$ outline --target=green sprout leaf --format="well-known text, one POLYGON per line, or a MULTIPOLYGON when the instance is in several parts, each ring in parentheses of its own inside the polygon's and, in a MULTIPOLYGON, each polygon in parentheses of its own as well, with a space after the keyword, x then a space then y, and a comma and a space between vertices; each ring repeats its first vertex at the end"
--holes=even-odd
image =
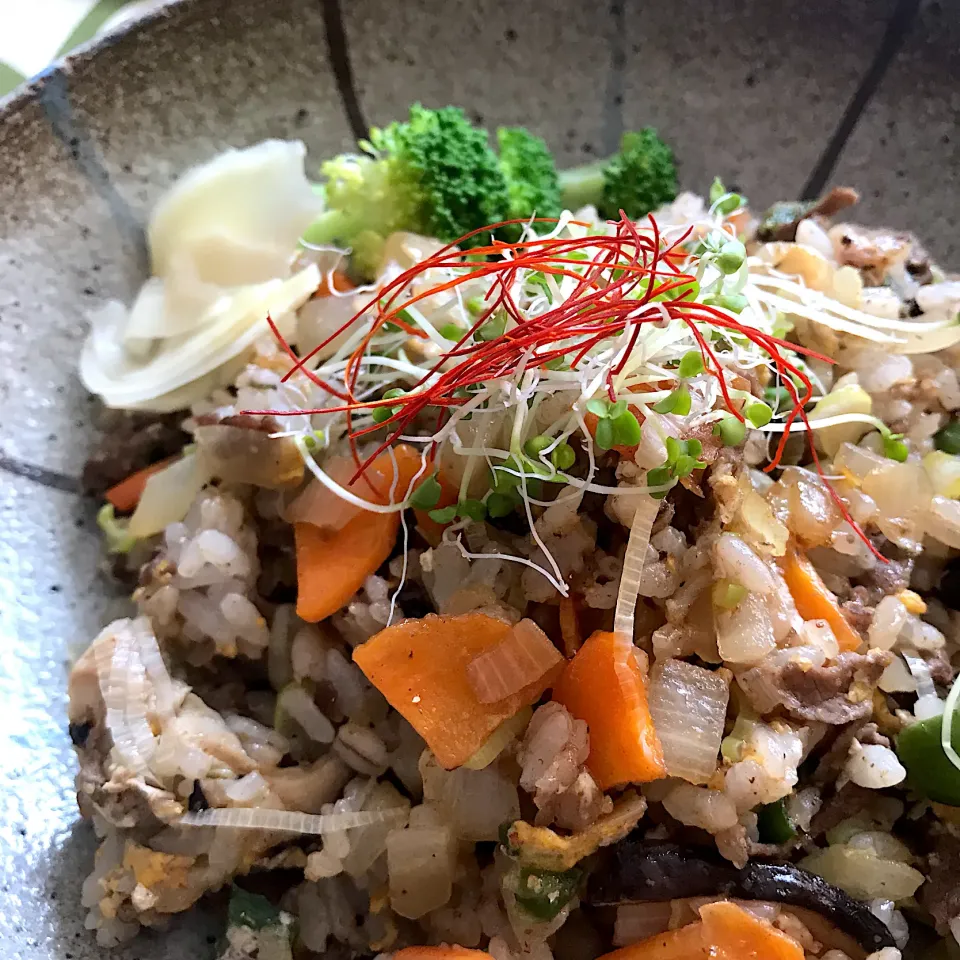
POLYGON ((436 507, 442 491, 441 486, 435 476, 430 476, 421 482, 410 498, 411 506, 417 509, 426 510, 436 507))
POLYGON ((459 502, 456 509, 459 516, 478 522, 484 521, 486 515, 486 507, 484 503, 478 500, 472 499, 467 499, 459 502))
POLYGON ((453 505, 442 508, 429 510, 429 517, 436 522, 443 524, 451 523, 455 518, 457 514, 457 505, 453 505))
POLYGON ((772 419, 773 411, 769 405, 761 401, 757 401, 749 405, 745 411, 745 416, 755 428, 759 428, 769 423, 772 419))
POLYGON ((492 518, 496 519, 505 517, 513 513, 516 505, 515 499, 509 495, 496 492, 491 492, 488 496, 485 502, 488 515, 492 518))
POLYGON ((677 373, 680 377, 685 379, 695 377, 704 371, 704 366, 702 356, 698 350, 692 350, 684 354, 679 364, 677 373))
POLYGON ((641 438, 641 426, 635 415, 631 411, 626 411, 610 422, 613 430, 614 445, 619 446, 632 447, 639 443, 641 438))
POLYGON ((536 460, 543 451, 553 443, 552 438, 546 435, 538 435, 527 440, 524 446, 524 453, 529 457, 536 460))
POLYGON ((574 464, 576 460, 576 454, 572 446, 565 442, 561 442, 551 453, 551 460, 555 468, 564 471, 570 469, 574 464))
POLYGON ((598 421, 596 428, 595 439, 598 447, 602 450, 609 450, 616 444, 614 433, 613 421, 607 418, 603 418, 598 421))
POLYGON ((746 427, 744 423, 732 414, 726 414, 724 418, 718 421, 713 429, 713 434, 720 437, 725 446, 737 446, 744 441, 746 434, 746 427))

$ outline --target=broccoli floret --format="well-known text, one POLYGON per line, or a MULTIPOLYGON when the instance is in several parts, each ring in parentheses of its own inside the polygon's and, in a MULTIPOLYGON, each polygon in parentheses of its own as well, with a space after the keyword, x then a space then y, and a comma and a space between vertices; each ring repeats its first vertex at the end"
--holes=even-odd
MULTIPOLYGON (((411 109, 409 120, 371 131, 369 141, 361 143, 365 155, 343 155, 325 164, 327 212, 310 227, 304 238, 314 244, 337 244, 354 248, 354 268, 367 278, 375 273, 385 236, 398 230, 408 230, 449 242, 487 224, 506 218, 509 202, 507 185, 485 131, 473 127, 460 108, 427 109, 416 103, 411 109)), ((473 247, 487 240, 481 235, 464 245, 473 247)))
MULTIPOLYGON (((553 157, 545 141, 523 128, 499 128, 497 132, 501 170, 506 180, 508 195, 508 211, 506 219, 526 218, 535 215, 539 217, 558 217, 562 211, 559 180, 553 157)), ((519 228, 506 231, 510 235, 519 236, 519 228)))
POLYGON ((638 132, 627 132, 622 136, 620 152, 609 159, 560 173, 561 201, 566 208, 575 209, 586 204, 594 204, 602 216, 611 219, 618 219, 621 208, 631 218, 643 217, 663 204, 675 198, 678 189, 673 153, 652 128, 645 128, 638 132))

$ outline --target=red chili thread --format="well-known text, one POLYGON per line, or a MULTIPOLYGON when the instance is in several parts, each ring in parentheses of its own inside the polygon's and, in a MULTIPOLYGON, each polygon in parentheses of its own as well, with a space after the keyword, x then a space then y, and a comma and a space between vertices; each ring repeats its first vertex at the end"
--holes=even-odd
MULTIPOLYGON (((645 323, 661 321, 664 310, 669 318, 686 324, 698 344, 706 371, 717 378, 726 408, 743 423, 744 417, 731 396, 718 357, 696 324, 704 323, 745 336, 768 355, 793 402, 774 455, 765 471, 779 467, 792 424, 799 418, 807 428, 810 450, 817 472, 843 516, 875 556, 886 562, 857 524, 823 472, 803 407, 813 398, 812 382, 802 370, 783 356, 780 348, 833 364, 831 358, 742 324, 713 306, 688 299, 695 276, 681 271, 675 260, 689 255, 681 248, 690 235, 690 230, 668 248, 663 248, 657 223, 650 217, 650 235, 642 233, 621 210, 614 233, 576 238, 536 238, 507 243, 495 239, 489 244, 469 249, 472 256, 497 256, 497 260, 468 262, 458 247, 464 240, 514 224, 559 222, 549 218, 504 221, 475 230, 404 271, 312 351, 298 358, 268 317, 270 328, 294 364, 282 380, 302 372, 343 404, 311 410, 245 411, 278 416, 345 412, 348 417, 348 437, 358 470, 354 478, 360 477, 377 456, 399 439, 408 425, 428 407, 438 407, 438 430, 449 408, 468 403, 466 388, 514 375, 522 362, 538 368, 558 358, 573 355, 573 370, 596 345, 630 330, 628 348, 613 372, 619 374, 645 323), (483 310, 453 348, 445 352, 408 393, 396 399, 361 401, 356 398, 357 381, 374 335, 390 322, 411 335, 426 339, 427 333, 406 323, 400 312, 420 301, 485 276, 491 279, 483 310), (521 269, 577 279, 576 287, 566 301, 532 318, 523 315, 510 292, 521 269), (305 367, 317 353, 375 308, 374 319, 367 333, 349 357, 344 373, 345 391, 334 388, 305 367), (440 267, 461 270, 455 277, 401 301, 401 296, 418 277, 440 267), (514 324, 493 340, 473 342, 474 334, 501 309, 514 324), (351 421, 354 413, 387 406, 398 408, 386 421, 357 430, 351 421), (365 460, 359 456, 357 440, 386 426, 395 429, 365 460), (567 255, 594 247, 601 251, 590 260, 574 260, 567 255), (682 295, 669 299, 669 292, 682 289, 682 295), (421 389, 431 377, 437 378, 427 389, 421 389), (584 270, 580 273, 566 265, 573 263, 584 270), (803 386, 802 398, 793 377, 803 386), (643 286, 640 297, 629 296, 643 286)), ((604 385, 612 402, 615 398, 611 374, 604 385)))

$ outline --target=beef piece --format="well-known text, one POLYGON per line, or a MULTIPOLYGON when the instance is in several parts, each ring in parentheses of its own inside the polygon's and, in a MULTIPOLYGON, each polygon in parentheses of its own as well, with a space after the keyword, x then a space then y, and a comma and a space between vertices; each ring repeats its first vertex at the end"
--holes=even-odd
POLYGON ((108 489, 136 471, 178 453, 190 438, 180 427, 185 413, 173 413, 160 416, 118 411, 106 411, 98 426, 103 431, 99 442, 83 468, 81 483, 85 492, 99 497, 108 489))
POLYGON ((836 725, 846 724, 870 715, 872 708, 872 693, 879 678, 892 658, 887 651, 874 650, 865 655, 854 653, 842 653, 833 661, 819 667, 798 659, 781 664, 763 662, 738 676, 738 683, 759 712, 768 713, 779 705, 796 718, 836 725))
POLYGON ((849 265, 859 269, 866 285, 881 286, 892 266, 900 263, 913 262, 913 249, 916 245, 916 240, 911 234, 884 228, 867 227, 854 224, 842 224, 834 228, 839 236, 838 260, 843 265, 849 265))
MULTIPOLYGON (((860 633, 865 633, 869 628, 873 619, 873 610, 854 591, 852 599, 841 602, 840 606, 847 621, 860 633)), ((855 591, 864 588, 854 588, 855 591)))
POLYGON ((813 216, 830 217, 858 202, 859 196, 853 188, 845 187, 836 187, 818 201, 787 201, 774 204, 767 212, 757 231, 757 239, 764 242, 773 241, 795 241, 798 224, 803 220, 813 216))
MULTIPOLYGON (((841 732, 820 759, 813 776, 813 780, 818 783, 830 782, 836 779, 847 760, 853 739, 864 745, 877 745, 890 747, 890 740, 880 733, 876 723, 870 722, 859 726, 853 725, 841 732)), ((818 815, 823 815, 827 808, 826 803, 818 815)), ((866 795, 875 795, 875 791, 866 790, 866 795)), ((863 788, 856 787, 856 791, 863 788)), ((829 829, 827 826, 820 829, 829 829)))
POLYGON ((948 834, 938 837, 934 851, 928 856, 929 870, 926 883, 921 886, 919 893, 920 902, 933 916, 939 933, 945 936, 950 935, 949 921, 960 914, 960 884, 957 879, 960 875, 960 839, 948 834))
MULTIPOLYGON (((871 599, 875 597, 874 604, 885 596, 899 593, 909 587, 915 561, 911 556, 897 559, 891 559, 886 563, 876 563, 872 569, 858 578, 858 582, 870 591, 871 599)), ((886 556, 891 557, 888 552, 886 556)))
POLYGON ((935 654, 929 654, 925 657, 927 665, 930 669, 932 678, 936 684, 946 687, 950 686, 955 678, 956 672, 945 652, 942 649, 935 654))

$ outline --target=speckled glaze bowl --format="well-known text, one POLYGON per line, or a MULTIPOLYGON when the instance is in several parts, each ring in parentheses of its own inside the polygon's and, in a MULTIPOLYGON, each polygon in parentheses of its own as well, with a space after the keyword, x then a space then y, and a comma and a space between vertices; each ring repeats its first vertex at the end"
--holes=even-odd
MULTIPOLYGON (((462 104, 479 123, 524 123, 549 140, 563 165, 614 150, 622 129, 652 123, 676 147, 683 186, 704 191, 715 173, 747 192, 754 207, 819 191, 825 183, 853 183, 863 192, 862 219, 913 227, 947 267, 960 268, 960 8, 951 0, 815 0, 799 5, 766 0, 613 0, 600 4, 538 0, 381 2, 366 0, 184 0, 61 63, 0 105, 0 711, 0 959, 90 960, 101 955, 83 924, 79 887, 92 862, 91 827, 78 821, 73 794, 74 761, 65 729, 65 664, 122 602, 99 573, 95 505, 79 495, 77 479, 94 434, 94 406, 75 375, 88 312, 106 297, 129 297, 144 275, 143 222, 152 203, 182 169, 223 149, 273 137, 303 137, 314 161, 348 147, 367 127, 403 115, 411 101, 462 104)), ((164 934, 148 934, 109 955, 119 960, 212 957, 216 928, 211 913, 200 910, 164 934)))

